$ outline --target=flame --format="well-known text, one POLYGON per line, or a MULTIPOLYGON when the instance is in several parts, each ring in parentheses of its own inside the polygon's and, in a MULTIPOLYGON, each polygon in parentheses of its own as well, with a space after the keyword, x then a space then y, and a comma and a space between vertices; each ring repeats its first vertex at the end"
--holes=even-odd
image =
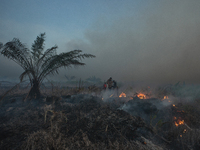
POLYGON ((162 100, 161 101, 168 99, 168 102, 172 102, 170 101, 168 96, 164 96, 162 100))
POLYGON ((173 107, 175 107, 175 104, 173 104, 173 107))
POLYGON ((163 101, 165 99, 169 99, 168 96, 164 96, 163 101))
POLYGON ((120 97, 126 97, 126 94, 122 92, 119 96, 120 97))
POLYGON ((141 93, 140 93, 136 95, 138 96, 137 97, 141 99, 146 99, 146 95, 141 93))
POLYGON ((178 125, 183 125, 184 124, 184 120, 182 120, 178 119, 178 120, 174 122, 176 127, 180 126, 178 125))

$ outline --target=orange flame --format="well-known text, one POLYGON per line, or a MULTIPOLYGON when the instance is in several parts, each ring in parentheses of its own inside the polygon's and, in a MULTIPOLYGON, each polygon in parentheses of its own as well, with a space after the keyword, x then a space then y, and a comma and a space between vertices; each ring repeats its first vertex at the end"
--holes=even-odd
POLYGON ((122 92, 119 96, 120 97, 126 97, 126 94, 122 92))
MULTIPOLYGON (((162 101, 170 98, 167 97, 169 96, 164 96, 162 100, 162 101)), ((169 101, 170 103, 170 100, 169 101)))
POLYGON ((164 96, 163 101, 165 99, 169 99, 168 96, 164 96))
POLYGON ((184 124, 184 120, 182 120, 178 119, 178 120, 174 122, 176 127, 180 125, 183 125, 184 124))
POLYGON ((146 99, 146 95, 141 93, 140 93, 136 95, 138 96, 137 97, 141 99, 146 99))

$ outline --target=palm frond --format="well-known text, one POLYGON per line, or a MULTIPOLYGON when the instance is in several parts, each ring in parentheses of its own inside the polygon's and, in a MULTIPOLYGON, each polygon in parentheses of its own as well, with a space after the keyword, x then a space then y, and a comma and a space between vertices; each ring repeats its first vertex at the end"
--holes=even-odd
POLYGON ((20 75, 19 79, 20 77, 20 81, 23 81, 23 78, 27 76, 30 78, 28 79, 31 79, 36 78, 35 71, 32 69, 27 69, 20 75))
POLYGON ((1 54, 6 57, 12 60, 22 67, 23 69, 27 69, 30 65, 29 61, 28 60, 29 56, 30 58, 30 53, 29 49, 26 48, 24 44, 21 43, 19 39, 15 38, 10 42, 8 42, 2 47, 1 54))
POLYGON ((42 33, 38 36, 37 37, 33 44, 32 43, 32 48, 30 49, 32 49, 31 53, 32 53, 33 58, 35 61, 39 59, 41 55, 44 48, 45 37, 45 33, 42 33))
POLYGON ((51 48, 46 50, 44 53, 43 55, 42 53, 42 57, 40 57, 34 64, 35 69, 36 67, 36 75, 38 75, 41 71, 41 64, 47 59, 57 54, 56 53, 57 46, 55 46, 51 48))
POLYGON ((85 63, 82 63, 81 60, 85 58, 92 58, 96 56, 89 54, 79 54, 83 51, 79 50, 74 50, 66 53, 62 53, 58 55, 55 55, 46 59, 41 67, 42 72, 41 73, 39 77, 40 79, 41 80, 47 76, 47 75, 52 74, 58 73, 58 69, 62 67, 67 68, 65 67, 80 66, 85 65, 85 63))
POLYGON ((41 63, 47 59, 55 55, 56 55, 56 49, 59 47, 55 46, 51 48, 46 50, 42 56, 43 57, 39 58, 36 65, 39 66, 40 66, 41 63))

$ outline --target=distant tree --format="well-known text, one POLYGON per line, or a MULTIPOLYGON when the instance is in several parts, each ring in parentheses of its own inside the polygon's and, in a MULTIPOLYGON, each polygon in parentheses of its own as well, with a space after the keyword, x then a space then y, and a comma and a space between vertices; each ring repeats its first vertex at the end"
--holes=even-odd
POLYGON ((93 82, 101 82, 101 79, 94 76, 87 78, 86 81, 93 82))
POLYGON ((71 81, 75 79, 77 77, 73 76, 69 76, 65 75, 65 76, 68 81, 71 81))
POLYGON ((91 58, 95 57, 94 55, 90 54, 81 54, 82 50, 75 50, 58 54, 57 55, 56 51, 58 47, 56 46, 51 47, 51 48, 44 51, 45 33, 41 33, 36 39, 32 45, 31 50, 27 49, 25 45, 21 43, 19 39, 15 38, 11 41, 6 43, 5 45, 1 44, 0 45, 1 50, 0 51, 2 55, 12 60, 19 65, 24 69, 24 71, 20 76, 20 81, 23 81, 24 78, 27 77, 29 78, 31 85, 30 93, 28 94, 32 97, 36 97, 35 96, 38 98, 41 96, 40 87, 43 81, 48 75, 52 74, 52 75, 60 73, 57 71, 62 67, 66 68, 74 66, 81 66, 85 65, 85 63, 81 63, 82 59, 87 58, 91 58))

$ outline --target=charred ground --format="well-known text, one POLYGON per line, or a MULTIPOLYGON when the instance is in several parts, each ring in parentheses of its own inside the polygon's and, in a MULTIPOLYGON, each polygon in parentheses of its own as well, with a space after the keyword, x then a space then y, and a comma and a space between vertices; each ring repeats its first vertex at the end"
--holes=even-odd
POLYGON ((200 132, 199 128, 200 122, 199 99, 187 102, 183 98, 179 98, 170 103, 170 98, 165 100, 157 98, 140 99, 136 96, 119 97, 115 95, 102 99, 102 91, 96 87, 91 90, 77 89, 63 90, 65 89, 59 89, 44 94, 40 99, 26 99, 27 93, 20 90, 7 96, 1 101, 0 122, 0 149, 86 149, 142 149, 146 150, 153 149, 200 149, 200 132), (184 123, 181 124, 182 119, 184 123))

